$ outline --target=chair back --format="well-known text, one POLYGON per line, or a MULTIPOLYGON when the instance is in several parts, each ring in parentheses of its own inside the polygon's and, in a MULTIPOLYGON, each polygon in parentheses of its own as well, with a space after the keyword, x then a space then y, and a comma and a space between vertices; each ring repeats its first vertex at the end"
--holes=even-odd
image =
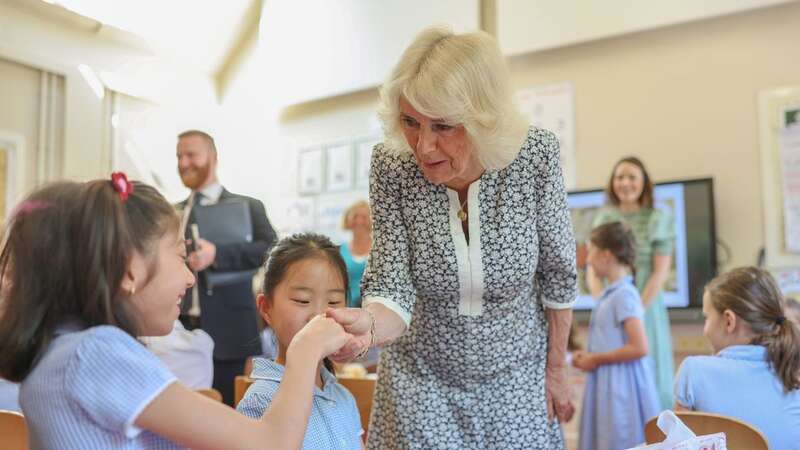
POLYGON ((0 433, 3 450, 28 450, 28 431, 26 422, 24 416, 17 412, 4 410, 0 410, 0 433))
MULTIPOLYGON (((682 420, 685 425, 697 435, 705 435, 723 432, 726 436, 727 450, 769 450, 767 439, 761 432, 751 425, 736 418, 717 414, 694 411, 675 411, 676 416, 682 420)), ((645 439, 648 444, 664 441, 665 436, 656 425, 657 418, 652 418, 645 424, 645 439)))
POLYGON ((222 402, 223 400, 222 394, 217 390, 213 388, 206 389, 199 389, 194 392, 196 392, 218 402, 222 402))
POLYGON ((245 375, 236 376, 234 386, 234 406, 237 406, 245 394, 250 385, 254 383, 255 380, 245 375))
POLYGON ((338 378, 338 382, 343 386, 349 390, 354 397, 359 411, 362 427, 366 436, 368 429, 376 384, 376 378, 373 377, 369 378, 338 378))

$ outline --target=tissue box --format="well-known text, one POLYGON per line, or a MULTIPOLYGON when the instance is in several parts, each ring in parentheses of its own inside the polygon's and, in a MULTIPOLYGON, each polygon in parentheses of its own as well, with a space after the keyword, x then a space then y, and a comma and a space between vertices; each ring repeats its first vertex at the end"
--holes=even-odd
POLYGON ((671 444, 658 443, 635 448, 630 450, 727 450, 725 433, 714 433, 716 434, 698 436, 677 443, 671 444))

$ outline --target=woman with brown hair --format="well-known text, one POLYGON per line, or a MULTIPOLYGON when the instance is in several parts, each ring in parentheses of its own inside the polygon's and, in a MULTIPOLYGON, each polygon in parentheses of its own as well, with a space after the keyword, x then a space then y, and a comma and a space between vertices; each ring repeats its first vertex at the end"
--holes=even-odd
MULTIPOLYGON (((662 408, 670 408, 673 402, 672 393, 674 367, 669 318, 662 297, 662 289, 668 277, 673 255, 674 235, 672 218, 664 211, 654 208, 653 183, 643 163, 637 157, 626 157, 617 162, 609 179, 606 191, 609 205, 595 217, 593 226, 618 221, 625 223, 633 232, 636 238, 636 286, 639 291, 645 311, 644 322, 650 351, 649 357, 652 362, 662 408)), ((603 283, 588 270, 587 278, 593 297, 597 298, 603 290, 603 283)))

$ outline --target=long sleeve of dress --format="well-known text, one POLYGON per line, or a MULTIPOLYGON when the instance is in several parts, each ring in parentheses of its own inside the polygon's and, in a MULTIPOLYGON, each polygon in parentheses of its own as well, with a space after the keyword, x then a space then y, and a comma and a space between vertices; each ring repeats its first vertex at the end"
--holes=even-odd
POLYGON ((402 194, 402 179, 407 168, 400 160, 403 156, 395 154, 379 143, 373 151, 370 176, 370 204, 373 221, 373 243, 368 264, 362 280, 363 306, 376 302, 383 304, 399 315, 409 325, 416 298, 416 290, 411 276, 410 263, 409 238, 400 201, 402 194))
POLYGON ((560 164, 560 156, 558 140, 551 132, 545 132, 543 151, 535 172, 535 183, 537 219, 537 231, 539 242, 539 259, 535 276, 540 289, 542 302, 548 309, 564 309, 572 307, 577 297, 577 270, 575 258, 575 242, 567 202, 567 197, 560 164))

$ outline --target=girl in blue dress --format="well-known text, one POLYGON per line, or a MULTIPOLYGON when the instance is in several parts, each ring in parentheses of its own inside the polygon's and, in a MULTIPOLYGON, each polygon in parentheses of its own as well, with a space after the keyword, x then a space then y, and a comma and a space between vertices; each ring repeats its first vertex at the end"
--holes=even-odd
POLYGON ((183 386, 167 368, 137 337, 167 335, 178 317, 181 298, 196 280, 186 265, 186 247, 176 211, 153 187, 127 180, 125 174, 115 172, 110 180, 97 180, 85 183, 62 182, 39 189, 23 202, 11 218, 0 256, 0 377, 21 383, 19 400, 28 425, 30 449, 205 449, 262 448, 277 449, 300 448, 312 405, 312 391, 320 360, 344 345, 350 337, 334 320, 316 316, 296 334, 287 352, 286 374, 269 410, 254 420, 183 386))
POLYGON ((703 295, 704 334, 715 352, 714 356, 692 356, 684 360, 676 377, 675 394, 679 409, 687 409, 731 416, 746 422, 760 430, 767 438, 771 450, 800 450, 800 328, 787 318, 786 303, 776 282, 770 274, 755 267, 743 267, 731 271, 717 277, 708 284, 703 295))
POLYGON ((586 383, 580 429, 579 446, 580 450, 616 450, 634 447, 644 441, 644 424, 660 412, 660 404, 653 375, 645 360, 648 350, 647 340, 642 319, 644 314, 639 295, 630 273, 635 263, 635 238, 632 232, 620 222, 611 222, 595 228, 590 236, 587 260, 596 276, 607 279, 607 286, 599 298, 591 317, 587 352, 579 351, 573 355, 573 366, 588 372, 586 383))
MULTIPOLYGON (((289 375, 285 369, 287 350, 295 335, 314 317, 325 314, 329 308, 345 308, 348 284, 347 269, 337 247, 325 236, 309 233, 295 235, 282 239, 272 250, 267 263, 262 291, 257 298, 259 312, 275 333, 278 344, 277 359, 255 358, 250 376, 254 381, 237 407, 237 411, 252 418, 259 418, 278 399, 276 394, 282 379, 289 375)), ((311 412, 302 448, 306 450, 325 449, 358 450, 362 448, 362 431, 359 412, 354 398, 347 389, 337 382, 332 363, 326 359, 318 363, 311 412)))

